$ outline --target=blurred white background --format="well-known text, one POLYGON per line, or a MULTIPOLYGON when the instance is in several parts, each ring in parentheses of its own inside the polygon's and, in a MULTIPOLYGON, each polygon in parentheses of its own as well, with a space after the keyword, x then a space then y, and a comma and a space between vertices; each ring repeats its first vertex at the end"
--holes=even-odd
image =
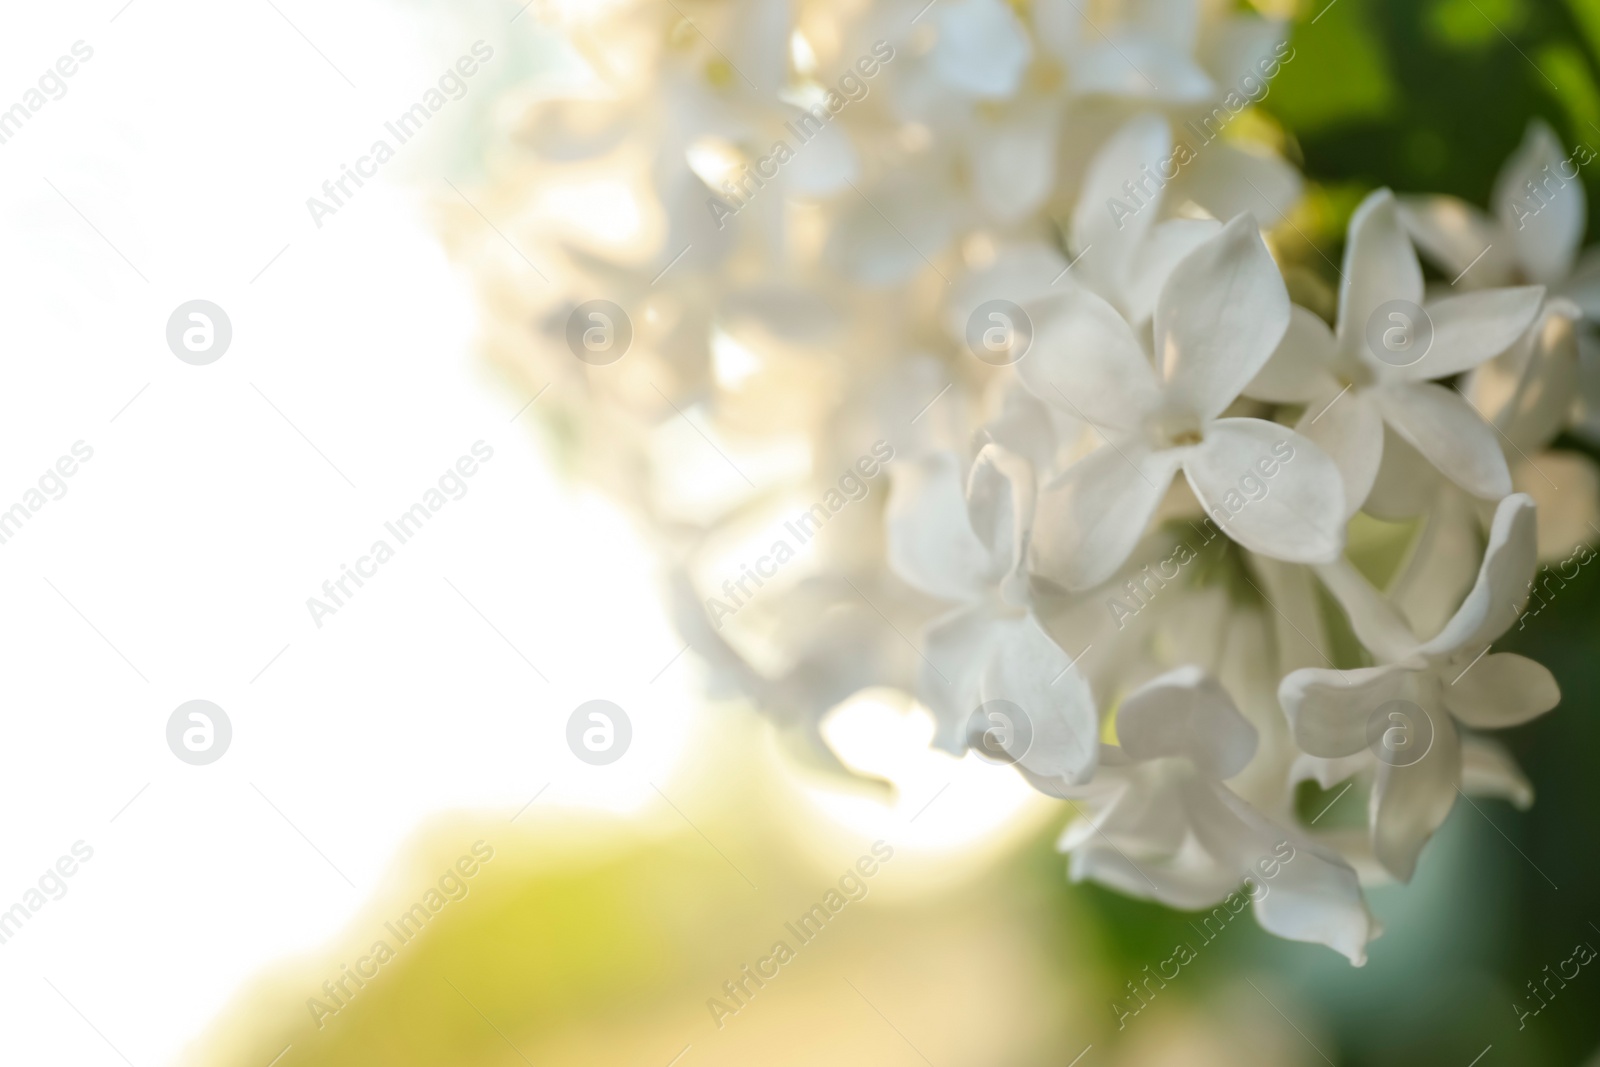
MULTIPOLYGON (((539 806, 661 807, 652 788, 711 726, 690 711, 700 668, 662 618, 650 558, 619 509, 559 484, 538 450, 526 393, 499 379, 474 355, 474 304, 466 279, 439 251, 429 206, 471 189, 470 144, 502 87, 549 62, 549 51, 514 4, 455 4, 447 14, 371 0, 319 5, 300 0, 112 0, 12 8, 0 46, 0 109, 20 101, 80 41, 94 53, 0 148, 4 348, 0 403, 0 511, 20 502, 79 440, 94 453, 0 548, 0 643, 6 662, 0 773, 0 911, 19 903, 78 841, 94 854, 0 946, 0 1063, 148 1066, 172 1061, 254 972, 329 941, 384 883, 404 839, 441 811, 539 806), (480 39, 495 56, 398 156, 318 230, 305 206, 480 39), (377 539, 480 439, 494 458, 337 613, 316 627, 305 603, 377 539), (594 697, 628 709, 635 733, 629 758, 608 768, 581 765, 564 745, 567 715, 594 697), (166 721, 181 702, 216 702, 232 720, 232 745, 214 765, 187 766, 166 747, 166 721), (209 366, 184 364, 166 347, 166 320, 181 303, 212 300, 231 318, 232 347, 209 366)), ((1014 778, 966 766, 990 785, 918 823, 928 840, 978 837, 1027 799, 1014 778)), ((955 774, 939 757, 917 756, 877 768, 904 783, 909 812, 955 774)), ((863 737, 921 752, 920 728, 868 708, 863 737)), ((850 799, 825 805, 844 823, 874 833, 884 807, 850 799)))
POLYGON ((0 948, 0 1063, 166 1063, 260 965, 328 939, 380 884, 400 842, 431 814, 471 805, 517 809, 549 782, 540 802, 640 803, 681 744, 692 657, 653 679, 679 650, 656 608, 646 556, 616 510, 560 489, 537 452, 526 401, 476 360, 468 284, 439 251, 426 205, 451 193, 439 162, 471 130, 517 61, 509 8, 484 5, 445 17, 369 1, 113 2, 12 8, 0 47, 0 108, 16 102, 80 40, 94 54, 0 149, 5 374, 0 394, 0 509, 14 505, 80 439, 94 454, 0 549, 0 643, 6 658, 5 742, 0 749, 0 910, 12 906, 80 839, 94 856, 0 948), (481 39, 496 55, 380 176, 318 230, 304 204, 481 39), (319 630, 304 603, 376 540, 479 439, 495 450, 467 487, 319 630), (621 768, 583 768, 562 744, 567 712, 596 696, 632 709, 636 748, 621 768), (178 305, 198 297, 220 304, 232 321, 232 347, 209 367, 181 363, 165 345, 166 320, 178 305), (184 765, 165 746, 167 717, 191 698, 216 702, 232 720, 232 747, 212 766, 184 765))

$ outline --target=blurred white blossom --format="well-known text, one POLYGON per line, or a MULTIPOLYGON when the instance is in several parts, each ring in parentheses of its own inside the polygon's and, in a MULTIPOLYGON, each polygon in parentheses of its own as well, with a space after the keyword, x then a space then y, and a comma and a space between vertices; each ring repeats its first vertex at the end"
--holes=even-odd
POLYGON ((1600 312, 1600 259, 1578 253, 1587 215, 1573 155, 1536 122, 1500 177, 1489 213, 1451 198, 1371 193, 1351 217, 1328 316, 1291 301, 1284 262, 1304 184, 1253 107, 1294 54, 1284 25, 1195 0, 867 0, 624 0, 584 5, 537 1, 528 13, 563 38, 576 78, 504 102, 484 184, 452 226, 458 252, 478 270, 490 352, 545 397, 538 412, 575 471, 627 499, 659 538, 683 639, 807 761, 846 774, 820 733, 824 716, 863 689, 899 690, 932 713, 935 745, 958 756, 975 745, 1063 803, 1071 875, 1180 908, 1212 907, 1277 855, 1270 893, 1251 894, 1259 923, 1283 937, 1325 944, 1360 964, 1378 931, 1361 886, 1411 875, 1424 846, 1463 791, 1531 802, 1532 786, 1484 731, 1518 724, 1557 705, 1555 680, 1533 660, 1488 650, 1517 618, 1537 562, 1597 537, 1593 464, 1553 442, 1594 416, 1588 316, 1600 312), (796 500, 829 512, 802 552, 713 626, 704 605, 796 500), (1322 826, 1296 799, 1307 779, 1369 798, 1365 832, 1322 826), (824 490, 873 441, 892 447, 889 476, 835 507, 824 490), (606 307, 618 351, 579 350, 578 308, 606 307), (1392 567, 1348 548, 1386 522, 1398 533, 1392 567), (1321 602, 1336 604, 1357 648, 1335 643, 1321 602), (1427 284, 1417 249, 1446 276, 1427 284), (995 736, 988 711, 1015 710, 995 736))

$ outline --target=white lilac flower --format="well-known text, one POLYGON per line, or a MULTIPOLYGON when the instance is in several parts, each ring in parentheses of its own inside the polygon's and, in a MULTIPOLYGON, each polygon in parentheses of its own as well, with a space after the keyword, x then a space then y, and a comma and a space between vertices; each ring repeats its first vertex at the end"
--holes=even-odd
POLYGON ((1029 774, 1045 792, 1086 803, 1094 814, 1082 813, 1064 832, 1058 847, 1071 853, 1070 873, 1074 880, 1091 879, 1135 897, 1151 898, 1187 911, 1211 907, 1245 883, 1260 925, 1281 937, 1329 945, 1358 965, 1365 962, 1367 944, 1379 931, 1366 906, 1355 870, 1329 851, 1276 822, 1240 798, 1225 783, 1249 765, 1257 749, 1257 730, 1240 714, 1224 686, 1197 668, 1187 666, 1158 677, 1123 698, 1116 715, 1117 746, 1106 746, 1094 784, 1078 788, 1029 774))
POLYGON ((1073 91, 1084 96, 1102 95, 1172 105, 1193 105, 1219 100, 1236 88, 1240 65, 1268 52, 1285 36, 1282 23, 1242 15, 1205 22, 1203 5, 1192 0, 1134 0, 1113 5, 1083 3, 1079 0, 1043 0, 1035 5, 1035 23, 1043 43, 1069 67, 1073 91))
POLYGON ((933 621, 925 632, 918 693, 936 719, 935 745, 958 755, 968 748, 970 724, 980 707, 999 700, 1015 705, 1027 719, 1026 751, 1005 750, 1023 767, 1078 783, 1092 774, 1098 745, 1098 719, 1088 684, 1067 653, 1045 632, 1033 610, 1027 561, 1035 508, 1034 474, 1027 461, 992 443, 980 450, 963 494, 959 459, 951 452, 938 452, 896 466, 888 519, 888 563, 900 577, 929 595, 961 605, 933 621))
POLYGON ((1034 545, 1041 573, 1072 589, 1088 588, 1108 578, 1127 559, 1181 469, 1200 504, 1237 543, 1276 558, 1305 562, 1331 561, 1342 549, 1344 506, 1338 471, 1314 444, 1285 426, 1255 418, 1224 418, 1223 413, 1272 354, 1287 324, 1289 304, 1285 287, 1251 217, 1242 215, 1178 263, 1155 301, 1151 351, 1115 309, 1087 289, 1074 287, 1041 319, 1032 352, 1017 366, 1029 388, 1046 403, 1064 408, 1095 426, 1105 442, 1041 489, 1034 545), (1264 496, 1243 506, 1240 479, 1258 480, 1270 470, 1274 481, 1264 496))
POLYGON ((1542 286, 1516 287, 1452 296, 1424 304, 1422 272, 1391 193, 1381 189, 1365 199, 1352 217, 1345 251, 1336 326, 1331 330, 1315 314, 1296 306, 1281 346, 1244 392, 1262 400, 1307 405, 1297 429, 1323 448, 1337 464, 1345 482, 1347 512, 1354 513, 1367 500, 1384 457, 1385 426, 1411 445, 1450 480, 1477 497, 1494 500, 1511 492, 1510 474, 1494 431, 1460 394, 1435 382, 1474 368, 1512 345, 1534 320, 1544 296, 1542 286), (1370 337, 1396 336, 1400 348, 1427 346, 1419 359, 1406 354, 1380 360, 1370 337))
POLYGON ((543 399, 533 414, 555 422, 574 462, 634 509, 678 569, 716 585, 711 561, 857 441, 886 440, 896 449, 887 507, 864 501, 809 547, 805 576, 770 585, 737 623, 719 629, 683 577, 675 616, 693 652, 768 717, 799 759, 847 775, 819 728, 831 711, 868 688, 916 695, 935 715, 939 748, 996 755, 983 708, 1004 700, 1023 711, 1030 732, 993 738, 1036 788, 1084 808, 1063 839, 1074 875, 1183 908, 1213 906, 1285 846, 1256 914, 1277 935, 1330 945, 1358 963, 1376 931, 1358 883, 1408 874, 1458 788, 1528 804, 1533 790, 1502 747, 1470 731, 1522 721, 1556 702, 1548 671, 1484 649, 1509 625, 1533 564, 1533 505, 1514 488, 1541 502, 1540 546, 1587 539, 1600 481, 1587 458, 1551 449, 1576 417, 1576 372, 1591 332, 1561 295, 1600 315, 1600 253, 1578 257, 1587 207, 1556 137, 1537 122, 1497 183, 1490 215, 1445 198, 1368 197, 1350 222, 1335 326, 1295 306, 1255 220, 1275 224, 1300 196, 1300 174, 1239 122, 1293 55, 1282 24, 1197 0, 735 0, 676 9, 641 0, 564 3, 558 29, 589 81, 509 100, 484 186, 453 207, 491 311, 485 346, 543 399), (1437 735, 1422 761, 1399 768, 1367 747, 1368 704, 1391 696, 1425 708, 1437 735), (1352 832, 1300 826, 1295 786, 1308 776, 1332 787, 1350 776, 1372 796, 1372 827, 1352 832), (632 319, 631 348, 604 366, 568 349, 571 310, 593 299, 616 303, 632 319), (969 349, 973 315, 999 299, 1032 317, 1031 345, 1014 366, 984 366, 969 349), (1405 545, 1380 594, 1344 556, 1347 521, 1363 508, 1405 545), (1391 304, 1433 325, 1426 356, 1406 367, 1373 351, 1368 326, 1394 327, 1391 304), (1335 671, 1322 592, 1345 608, 1365 670, 1335 671), (786 125, 850 70, 859 72, 819 132, 800 138, 786 125), (1413 242, 1457 284, 1429 302, 1413 242))
POLYGON ((1464 776, 1460 728, 1499 729, 1517 725, 1552 709, 1561 699, 1554 679, 1542 665, 1514 653, 1488 653, 1491 643, 1507 631, 1526 602, 1536 563, 1535 509, 1532 500, 1520 494, 1505 498, 1496 511, 1477 581, 1453 617, 1428 641, 1419 641, 1381 599, 1363 597, 1354 582, 1334 583, 1361 642, 1386 662, 1379 666, 1344 671, 1310 668, 1294 671, 1283 680, 1279 694, 1297 742, 1311 756, 1332 759, 1354 756, 1376 744, 1387 745, 1385 708, 1398 709, 1397 727, 1428 746, 1418 759, 1380 758, 1369 811, 1373 850, 1381 865, 1403 882, 1411 878, 1420 850, 1451 810, 1464 776))
POLYGON ((1001 0, 944 0, 933 12, 933 20, 937 28, 937 37, 928 58, 931 68, 940 82, 958 95, 979 99, 1002 99, 1012 96, 1019 87, 1033 51, 1032 43, 1011 5, 1001 0))
POLYGON ((1460 288, 1479 289, 1528 283, 1545 285, 1555 294, 1571 296, 1592 314, 1600 310, 1600 263, 1591 260, 1577 277, 1573 275, 1588 216, 1579 166, 1594 159, 1593 151, 1581 147, 1577 153, 1566 153, 1557 135, 1540 119, 1530 121, 1523 141, 1501 169, 1491 195, 1492 215, 1458 198, 1441 195, 1400 197, 1401 219, 1423 253, 1449 275, 1460 288))
POLYGON ((1168 122, 1157 114, 1143 114, 1127 122, 1091 161, 1072 218, 1071 242, 1076 280, 1113 305, 1131 324, 1142 325, 1151 316, 1164 283, 1177 263, 1222 228, 1214 219, 1162 218, 1167 183, 1162 174, 1163 164, 1173 157, 1173 138, 1168 122))

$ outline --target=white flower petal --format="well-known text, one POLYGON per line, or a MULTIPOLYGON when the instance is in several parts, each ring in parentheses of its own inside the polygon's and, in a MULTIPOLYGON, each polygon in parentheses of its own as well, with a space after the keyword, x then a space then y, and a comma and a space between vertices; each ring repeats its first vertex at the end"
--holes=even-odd
POLYGON ((1427 305, 1425 310, 1433 326, 1433 340, 1426 354, 1416 362, 1396 370, 1395 377, 1412 381, 1439 379, 1466 371, 1503 352, 1522 336, 1538 315, 1546 291, 1540 286, 1493 289, 1449 297, 1427 305))
POLYGON ((1440 633, 1421 647, 1424 654, 1443 658, 1464 649, 1475 653, 1507 631, 1529 596, 1528 586, 1537 564, 1536 508, 1530 497, 1516 493, 1503 499, 1497 507, 1476 582, 1460 607, 1440 633))
POLYGON ((1336 785, 1369 768, 1373 761, 1371 753, 1365 749, 1353 755, 1336 759, 1326 759, 1302 753, 1294 760, 1289 773, 1289 781, 1293 786, 1304 780, 1314 780, 1324 792, 1332 791, 1336 785))
POLYGON ((1418 248, 1461 288, 1471 290, 1511 284, 1515 279, 1516 267, 1515 250, 1506 240, 1495 220, 1472 205, 1452 196, 1400 196, 1400 214, 1403 224, 1418 248))
POLYGON ((853 280, 875 287, 898 286, 929 268, 929 261, 937 258, 950 241, 954 226, 962 219, 965 196, 926 173, 913 176, 898 176, 857 194, 853 189, 843 201, 842 215, 829 234, 826 255, 832 266, 853 280))
POLYGON ((1037 775, 1081 785, 1093 775, 1099 748, 1099 724, 1097 710, 1083 671, 1073 665, 1073 659, 1040 626, 1032 615, 1007 623, 981 680, 982 701, 1006 700, 1021 708, 1031 724, 1031 743, 1026 752, 1013 754, 1024 768, 1037 775))
POLYGON ((1513 653, 1495 653, 1482 657, 1454 678, 1447 678, 1442 692, 1446 708, 1464 724, 1475 729, 1500 729, 1519 725, 1551 710, 1561 701, 1559 687, 1550 671, 1535 661, 1513 653))
POLYGON ((1488 738, 1468 734, 1462 736, 1462 790, 1470 795, 1496 797, 1508 800, 1519 810, 1526 810, 1532 805, 1534 797, 1533 787, 1504 746, 1488 738))
POLYGON ((1048 304, 1031 311, 1035 332, 1032 347, 1017 365, 1018 373, 1031 391, 1043 401, 1095 424, 1125 430, 1141 429, 1145 415, 1160 403, 1160 385, 1152 366, 1126 322, 1108 303, 1087 289, 1074 285, 1048 304))
POLYGON ((1378 476, 1384 452, 1383 420, 1378 405, 1370 391, 1352 388, 1346 391, 1327 390, 1310 403, 1295 429, 1324 451, 1337 466, 1343 486, 1346 518, 1354 515, 1366 501, 1378 476))
POLYGON ((1569 558, 1597 540, 1596 530, 1600 530, 1600 471, 1593 460, 1579 452, 1557 450, 1543 452, 1512 465, 1512 476, 1515 489, 1532 497, 1538 506, 1538 559, 1555 566, 1561 578, 1575 577, 1564 572, 1570 567, 1575 571, 1582 561, 1569 558))
POLYGON ((1042 296, 1053 295, 1049 284, 1069 265, 1057 249, 1042 241, 1030 240, 1002 244, 993 263, 984 269, 972 271, 955 279, 943 309, 943 322, 953 337, 959 340, 963 338, 969 318, 979 305, 994 299, 1007 299, 1032 308, 1042 296))
POLYGON ((992 563, 987 577, 990 582, 1001 582, 1010 578, 1026 580, 1019 572, 1026 564, 1034 517, 1036 489, 1032 467, 1025 459, 992 443, 981 449, 968 480, 967 499, 971 528, 985 548, 992 563))
POLYGON ((1189 791, 1191 817, 1197 833, 1210 851, 1226 850, 1233 863, 1250 882, 1244 889, 1254 900, 1254 913, 1262 928, 1291 940, 1327 945, 1347 957, 1357 967, 1366 962, 1366 946, 1382 929, 1367 907, 1356 871, 1330 850, 1277 823, 1224 788, 1216 788, 1209 798, 1196 789, 1189 791), (1225 808, 1236 822, 1233 829, 1214 805, 1225 808))
POLYGON ((1108 442, 1071 466, 1040 492, 1034 539, 1035 570, 1073 590, 1088 589, 1108 579, 1128 559, 1169 488, 1181 460, 1178 451, 1140 452, 1108 442))
POLYGON ((1047 406, 1013 377, 1004 386, 999 413, 984 423, 979 432, 979 439, 986 439, 1013 453, 1024 457, 1038 470, 1053 468, 1058 440, 1076 440, 1085 430, 1085 425, 1074 416, 1047 406))
MULTIPOLYGON (((1199 52, 1206 67, 1220 84, 1253 92, 1248 85, 1243 85, 1244 79, 1249 77, 1264 85, 1268 80, 1262 73, 1263 62, 1277 62, 1275 50, 1288 40, 1289 24, 1280 20, 1250 17, 1230 17, 1211 21, 1205 27, 1199 43, 1199 52)), ((1190 11, 1199 12, 1201 6, 1185 2, 1190 11)))
POLYGON ((1204 511, 1235 541, 1249 549, 1277 559, 1308 563, 1331 562, 1343 551, 1345 512, 1340 472, 1331 459, 1307 439, 1289 428, 1263 420, 1238 418, 1213 421, 1206 428, 1204 442, 1184 452, 1183 470, 1204 511))
POLYGON ((1057 847, 1065 851, 1088 845, 1104 845, 1108 839, 1145 857, 1168 857, 1178 852, 1187 836, 1181 798, 1160 766, 1133 764, 1117 746, 1101 744, 1098 762, 1099 768, 1093 780, 1081 787, 1031 774, 1024 765, 1020 767, 1024 777, 1047 795, 1085 801, 1085 806, 1073 805, 1077 818, 1069 822, 1058 839, 1057 847), (1086 807, 1095 812, 1092 820, 1086 817, 1086 807))
POLYGON ((970 603, 982 596, 990 581, 993 563, 990 548, 973 532, 962 484, 963 471, 956 455, 942 450, 918 459, 891 464, 891 492, 886 509, 886 550, 889 566, 903 581, 937 598, 970 603))
POLYGON ((1462 386, 1462 392, 1479 412, 1489 419, 1517 448, 1530 453, 1544 448, 1570 422, 1581 387, 1579 338, 1582 309, 1564 297, 1554 296, 1546 300, 1535 323, 1505 352, 1475 369, 1462 386))
POLYGON ((1159 41, 1176 53, 1192 54, 1199 43, 1201 22, 1201 7, 1190 0, 1124 0, 1117 8, 1129 30, 1135 30, 1143 37, 1159 41))
POLYGON ((1500 499, 1511 491, 1510 473, 1495 432, 1457 392, 1432 383, 1417 383, 1374 390, 1385 422, 1449 479, 1473 495, 1490 500, 1500 499))
POLYGON ((1505 165, 1496 182, 1490 201, 1514 245, 1528 279, 1536 282, 1550 284, 1563 280, 1570 272, 1586 226, 1586 203, 1584 187, 1557 136, 1544 121, 1536 118, 1530 121, 1523 142, 1505 165))
POLYGON ((962 93, 979 98, 1004 98, 1015 94, 1031 55, 1031 46, 1026 32, 1010 6, 1000 0, 942 0, 933 13, 938 27, 938 38, 930 57, 934 71, 945 84, 962 93))
POLYGON ((1104 95, 1171 104, 1197 103, 1211 99, 1216 93, 1215 83, 1188 55, 1162 42, 1145 37, 1113 31, 1107 39, 1096 34, 1092 42, 1077 54, 1071 70, 1071 83, 1074 93, 1083 96, 1104 95))
POLYGON ((1372 795, 1372 829, 1374 854, 1385 869, 1401 882, 1410 882, 1421 848, 1444 821, 1455 802, 1462 769, 1459 735, 1448 715, 1433 714, 1434 742, 1424 757, 1404 767, 1380 761, 1372 795))
POLYGON ((1381 706, 1410 692, 1415 672, 1398 665, 1343 671, 1305 668, 1291 672, 1279 685, 1279 699, 1289 720, 1295 741, 1305 752, 1321 758, 1334 759, 1350 756, 1367 749, 1368 717, 1381 706))
POLYGON ((859 156, 847 132, 840 126, 830 123, 824 125, 805 142, 804 150, 795 153, 783 170, 785 193, 800 198, 821 199, 848 190, 850 183, 858 181, 860 172, 859 156))
MULTIPOLYGON (((1376 480, 1362 505, 1362 511, 1385 521, 1394 522, 1408 521, 1427 511, 1449 484, 1433 465, 1405 439, 1385 423, 1383 430, 1382 458, 1376 480)), ((1376 395, 1371 400, 1376 405, 1376 395)))
POLYGON ((1356 638, 1382 662, 1393 663, 1408 659, 1419 647, 1420 643, 1396 608, 1345 558, 1330 564, 1315 567, 1316 573, 1344 610, 1356 638))
MULTIPOLYGON (((1299 203, 1303 192, 1303 182, 1297 170, 1281 158, 1252 145, 1233 144, 1223 139, 1206 141, 1207 131, 1192 120, 1179 131, 1188 144, 1196 146, 1195 156, 1183 165, 1175 181, 1173 197, 1190 199, 1216 218, 1229 219, 1246 212, 1270 223, 1280 220, 1299 203)), ((1229 114, 1225 106, 1216 104, 1212 113, 1229 114)), ((1217 120, 1211 120, 1211 128, 1216 128, 1217 120)))
POLYGON ((1071 62, 1084 43, 1098 39, 1098 34, 1078 0, 1042 0, 1032 6, 1032 19, 1035 35, 1044 49, 1059 60, 1071 62))
POLYGON ((1566 297, 1578 304, 1591 319, 1600 319, 1600 245, 1589 249, 1582 253, 1571 275, 1563 282, 1551 284, 1552 292, 1566 297))
POLYGON ((1420 307, 1423 300, 1423 276, 1413 248, 1401 224, 1396 200, 1388 189, 1379 189, 1370 194, 1355 211, 1349 226, 1342 273, 1341 293, 1336 332, 1343 350, 1370 364, 1377 361, 1366 351, 1365 332, 1368 321, 1378 308, 1389 301, 1403 300, 1420 307))
POLYGON ((974 190, 981 205, 989 216, 1000 223, 1013 223, 1034 213, 1049 195, 1055 178, 1056 140, 1056 116, 1052 109, 1039 108, 1003 121, 980 123, 973 132, 969 157, 972 168, 974 190))
POLYGON ((967 750, 968 726, 981 701, 981 687, 983 675, 1007 620, 988 608, 962 608, 936 619, 925 631, 921 641, 923 658, 919 661, 917 695, 933 715, 936 724, 933 746, 959 757, 967 750))
POLYGON ((1170 403, 1180 403, 1202 419, 1213 418, 1231 403, 1267 362, 1288 328, 1290 307, 1284 282, 1261 237, 1253 216, 1240 215, 1175 266, 1158 299, 1154 319, 1154 351, 1170 403))
POLYGON ((1130 758, 1141 761, 1170 757, 1186 757, 1204 774, 1219 781, 1235 776, 1249 763, 1257 748, 1257 731, 1239 712, 1223 685, 1196 666, 1186 666, 1158 677, 1127 696, 1121 703, 1116 719, 1117 739, 1130 758))
MULTIPOLYGON (((1332 331, 1319 316, 1305 308, 1291 304, 1289 324, 1283 337, 1269 360, 1243 390, 1249 397, 1279 403, 1306 403, 1320 397, 1331 399, 1341 388, 1332 373, 1335 357, 1335 341, 1332 331)), ((1308 418, 1317 416, 1319 408, 1312 408, 1307 411, 1308 418)))
MULTIPOLYGON (((1388 597, 1402 613, 1413 634, 1437 634, 1454 615, 1477 578, 1483 544, 1482 527, 1479 517, 1481 502, 1454 489, 1430 494, 1433 498, 1424 515, 1422 529, 1411 547, 1409 560, 1387 588, 1388 597)), ((1386 440, 1386 448, 1417 455, 1403 440, 1392 436, 1386 440)), ((1417 463, 1427 466, 1419 456, 1417 463)))
POLYGON ((1087 168, 1072 216, 1072 246, 1075 254, 1089 249, 1082 262, 1083 269, 1113 284, 1120 284, 1133 253, 1158 218, 1163 195, 1160 188, 1153 188, 1142 204, 1129 202, 1124 183, 1142 181, 1141 170, 1154 170, 1172 154, 1171 132, 1166 120, 1156 113, 1141 114, 1118 129, 1096 154, 1087 168), (1111 208, 1116 204, 1134 209, 1131 214, 1111 208))
POLYGON ((1118 295, 1132 322, 1142 325, 1153 315, 1161 292, 1172 272, 1181 261, 1201 245, 1218 234, 1222 227, 1215 219, 1166 219, 1153 226, 1134 252, 1118 291, 1118 295))
POLYGON ((1073 882, 1092 881, 1132 898, 1154 900, 1173 908, 1192 911, 1201 910, 1216 904, 1228 894, 1239 881, 1237 873, 1204 855, 1182 856, 1173 861, 1145 860, 1136 863, 1124 848, 1113 848, 1098 836, 1072 851, 1068 869, 1069 877, 1073 882))

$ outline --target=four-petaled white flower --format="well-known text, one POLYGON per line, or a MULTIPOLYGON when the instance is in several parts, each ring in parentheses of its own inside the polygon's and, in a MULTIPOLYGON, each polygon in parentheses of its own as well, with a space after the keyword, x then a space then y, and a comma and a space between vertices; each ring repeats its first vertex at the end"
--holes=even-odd
POLYGON ((1017 366, 1035 395, 1094 424, 1106 441, 1042 489, 1034 544, 1039 572, 1073 589, 1092 587, 1110 577, 1131 553, 1181 468, 1200 505, 1241 545, 1275 558, 1301 562, 1329 562, 1343 549, 1344 502, 1337 469, 1311 442, 1285 426, 1255 418, 1223 418, 1223 413, 1270 357, 1287 327, 1290 306, 1284 285, 1251 217, 1242 214, 1177 264, 1157 297, 1153 320, 1153 353, 1148 353, 1129 324, 1104 299, 1077 287, 1042 315, 1032 352, 1017 366), (1265 495, 1246 503, 1239 490, 1241 479, 1273 478, 1265 495))
POLYGON ((1528 283, 1546 285, 1554 294, 1572 297, 1590 315, 1600 313, 1600 260, 1591 255, 1579 264, 1578 250, 1586 229, 1586 202, 1579 167, 1596 157, 1586 146, 1568 155, 1556 134, 1542 119, 1531 120, 1523 140, 1498 173, 1491 197, 1492 215, 1455 197, 1440 195, 1399 197, 1401 218, 1421 252, 1451 276, 1453 285, 1469 290, 1528 283))
POLYGON ((1381 189, 1366 198, 1352 217, 1345 253, 1336 328, 1331 331, 1315 314, 1296 306, 1281 346, 1245 392, 1256 399, 1308 405, 1297 429, 1322 447, 1335 460, 1344 479, 1347 511, 1352 514, 1367 500, 1383 460, 1385 426, 1411 445, 1449 479, 1474 496, 1494 500, 1511 492, 1510 475, 1495 433, 1459 394, 1435 382, 1477 366, 1512 345, 1534 320, 1544 296, 1543 287, 1513 287, 1447 297, 1424 305, 1423 274, 1391 193, 1381 189))
POLYGON ((957 457, 945 451, 897 466, 888 519, 890 565, 902 578, 928 594, 962 605, 930 623, 925 638, 918 693, 937 718, 935 745, 958 755, 967 749, 975 714, 990 702, 1003 701, 1019 709, 1027 722, 1006 724, 1010 733, 995 736, 1005 757, 1039 773, 1081 782, 1093 773, 1098 747, 1098 718, 1088 683, 1072 658, 1047 634, 1034 613, 1026 567, 1035 511, 1034 475, 1030 463, 994 443, 980 450, 963 497, 957 457))
POLYGON ((1260 925, 1281 937, 1330 945, 1359 965, 1366 961, 1366 945, 1378 932, 1363 899, 1355 870, 1333 853, 1269 818, 1224 784, 1250 763, 1258 744, 1257 730, 1242 716, 1221 684, 1192 665, 1172 671, 1138 688, 1121 702, 1116 717, 1117 746, 1105 746, 1094 783, 1077 789, 1036 774, 1027 775, 1045 792, 1083 801, 1096 811, 1069 825, 1058 845, 1072 854, 1070 870, 1074 880, 1091 879, 1133 896, 1156 899, 1189 910, 1211 907, 1245 882, 1260 925))
POLYGON ((1343 600, 1365 644, 1394 660, 1381 666, 1343 671, 1304 667, 1284 677, 1279 694, 1299 747, 1313 756, 1336 759, 1373 749, 1380 759, 1369 812, 1373 851, 1380 863, 1395 877, 1409 881, 1422 846, 1448 815, 1463 780, 1462 742, 1456 724, 1475 729, 1496 729, 1518 725, 1555 707, 1561 695, 1548 669, 1518 654, 1486 652, 1516 618, 1528 595, 1528 584, 1536 565, 1535 507, 1529 496, 1507 496, 1496 510, 1478 579, 1457 612, 1431 640, 1419 641, 1377 600, 1363 604, 1347 593, 1343 600), (1417 758, 1414 745, 1424 745, 1425 753, 1417 758))

